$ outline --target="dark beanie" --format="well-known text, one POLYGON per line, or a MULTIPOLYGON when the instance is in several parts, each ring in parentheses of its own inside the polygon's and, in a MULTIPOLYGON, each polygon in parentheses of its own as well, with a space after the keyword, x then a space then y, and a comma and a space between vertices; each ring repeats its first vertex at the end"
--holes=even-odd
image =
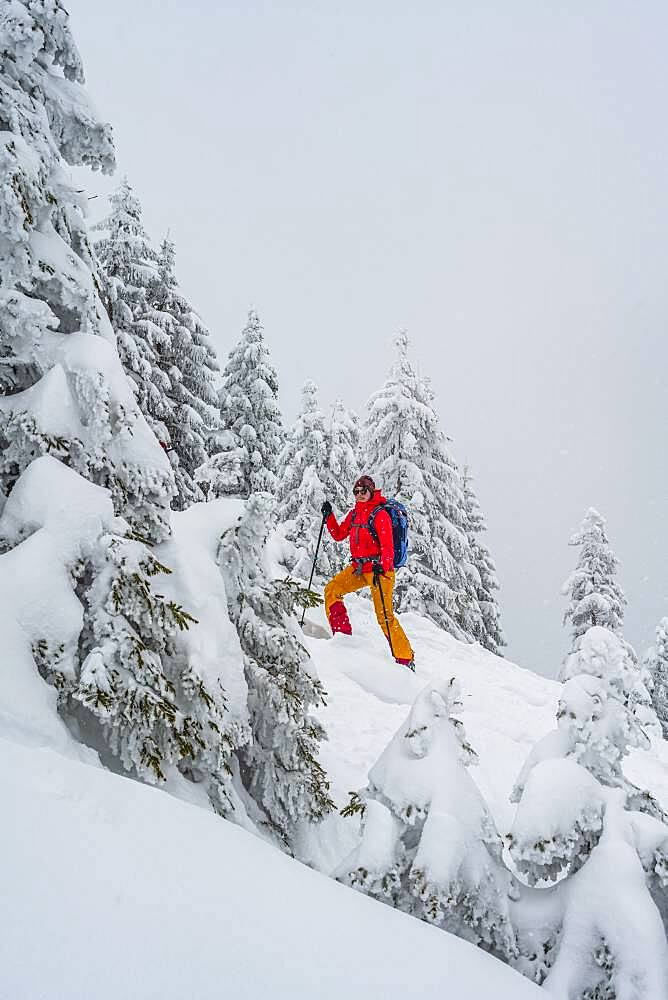
POLYGON ((354 486, 355 488, 360 487, 366 488, 368 490, 373 494, 375 492, 376 488, 374 481, 371 477, 367 475, 363 475, 355 482, 354 486))

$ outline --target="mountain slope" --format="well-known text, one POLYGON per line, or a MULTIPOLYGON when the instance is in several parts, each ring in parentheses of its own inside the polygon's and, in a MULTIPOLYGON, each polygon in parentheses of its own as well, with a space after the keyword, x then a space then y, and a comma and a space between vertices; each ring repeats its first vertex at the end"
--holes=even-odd
MULTIPOLYGON (((443 997, 444 991, 462 1000, 520 1000, 541 994, 531 983, 472 945, 357 893, 283 855, 252 834, 213 815, 200 786, 183 781, 167 784, 174 796, 102 769, 94 752, 77 744, 57 717, 54 691, 40 679, 29 652, 32 626, 42 635, 49 613, 54 627, 64 628, 66 579, 43 574, 44 548, 57 543, 46 526, 0 557, 0 628, 6 643, 0 696, 0 858, 6 919, 0 941, 0 996, 16 999, 150 1000, 278 997, 365 998, 443 997)), ((352 638, 304 638, 329 696, 321 715, 330 735, 322 753, 337 804, 366 782, 367 772, 407 714, 417 694, 433 676, 458 676, 462 690, 462 718, 481 763, 470 770, 489 803, 502 833, 509 828, 513 810, 507 795, 532 743, 552 727, 559 686, 478 648, 456 642, 429 622, 412 615, 402 616, 419 657, 416 676, 394 664, 364 598, 348 600, 355 633, 352 638)), ((213 672, 218 664, 241 707, 243 686, 222 590, 215 564, 219 533, 237 517, 235 502, 220 501, 174 516, 174 533, 162 554, 175 571, 163 589, 195 610, 202 624, 182 641, 196 644, 213 672)), ((298 854, 323 872, 330 873, 355 844, 359 825, 334 813, 321 826, 304 829, 298 854)), ((651 752, 636 753, 627 767, 630 777, 649 786, 668 808, 668 745, 658 740, 651 752)), ((312 623, 323 625, 322 615, 311 611, 312 623)))

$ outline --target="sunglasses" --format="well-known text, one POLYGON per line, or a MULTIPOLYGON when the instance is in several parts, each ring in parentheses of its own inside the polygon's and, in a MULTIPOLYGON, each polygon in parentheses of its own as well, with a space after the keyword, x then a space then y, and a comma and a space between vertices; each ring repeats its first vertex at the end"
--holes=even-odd
POLYGON ((368 492, 371 492, 365 487, 355 487, 353 490, 353 494, 356 495, 362 495, 368 492))

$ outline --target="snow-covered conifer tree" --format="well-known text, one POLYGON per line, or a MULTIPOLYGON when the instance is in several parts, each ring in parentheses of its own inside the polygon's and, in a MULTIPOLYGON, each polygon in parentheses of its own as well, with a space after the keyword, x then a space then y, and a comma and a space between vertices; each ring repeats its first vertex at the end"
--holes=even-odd
POLYGON ((408 563, 397 576, 395 589, 397 610, 414 611, 429 617, 457 638, 481 639, 483 634, 482 614, 476 596, 477 574, 466 531, 466 517, 461 474, 448 450, 433 405, 433 395, 427 379, 418 377, 408 358, 409 341, 405 333, 396 337, 397 356, 385 385, 369 399, 362 437, 363 465, 386 495, 399 499, 408 508, 410 537, 408 563))
POLYGON ((421 692, 404 722, 369 773, 368 787, 354 796, 343 814, 362 812, 362 841, 339 868, 338 879, 409 913, 473 942, 507 960, 516 955, 515 937, 510 917, 510 903, 514 882, 502 860, 502 842, 486 804, 466 768, 477 757, 466 741, 462 723, 452 715, 459 692, 454 678, 439 685, 431 684, 421 692))
POLYGON ((3 363, 0 378, 0 483, 4 494, 9 493, 25 468, 40 454, 52 454, 87 478, 111 489, 116 507, 142 535, 156 539, 168 532, 168 509, 174 486, 171 470, 135 404, 116 354, 115 338, 98 294, 95 265, 84 221, 85 200, 67 182, 62 160, 108 171, 114 166, 110 128, 97 122, 82 90, 83 68, 70 33, 67 13, 58 2, 16 0, 0 11, 0 172, 6 182, 0 191, 0 350, 3 363))
MULTIPOLYGON (((325 476, 327 496, 339 518, 353 506, 352 486, 361 473, 359 462, 359 419, 353 411, 346 409, 342 401, 338 398, 334 404, 328 436, 328 450, 327 467, 325 476)), ((335 543, 327 531, 323 536, 323 542, 331 571, 336 573, 349 563, 349 555, 346 546, 335 543)))
POLYGON ((564 583, 562 593, 568 597, 569 603, 563 620, 572 624, 573 648, 590 627, 599 625, 621 633, 626 599, 622 589, 615 578, 618 566, 618 560, 608 542, 605 520, 597 510, 589 508, 585 515, 579 532, 572 536, 570 544, 581 548, 577 566, 564 583))
POLYGON ((656 629, 655 645, 650 649, 646 659, 646 666, 650 673, 652 682, 652 701, 655 712, 662 727, 664 738, 668 739, 668 617, 663 617, 656 629))
POLYGON ((220 542, 219 559, 227 594, 230 617, 236 626, 243 652, 253 741, 249 748, 241 753, 242 776, 250 793, 262 811, 267 823, 288 846, 292 843, 299 820, 316 822, 334 807, 328 793, 329 784, 318 758, 319 743, 326 737, 322 727, 311 714, 311 710, 323 702, 325 691, 310 665, 294 614, 294 593, 290 585, 270 578, 264 552, 266 541, 274 520, 275 502, 268 493, 258 493, 251 496, 237 525, 224 534, 220 542))
POLYGON ((218 400, 213 383, 214 374, 219 368, 208 330, 187 299, 179 292, 175 271, 175 245, 166 237, 160 247, 157 279, 151 289, 149 319, 164 331, 165 337, 159 349, 159 363, 170 379, 171 413, 167 424, 172 446, 178 460, 175 470, 178 492, 176 506, 181 509, 202 498, 202 492, 196 481, 196 471, 207 461, 210 442, 219 428, 218 400))
POLYGON ((335 508, 340 512, 349 508, 352 501, 352 486, 360 474, 359 453, 359 421, 356 414, 346 408, 341 400, 337 399, 334 404, 328 440, 328 455, 327 466, 329 474, 329 487, 331 494, 329 498, 335 508))
POLYGON ((0 160, 4 182, 0 187, 0 480, 5 498, 0 522, 0 546, 6 559, 14 558, 19 572, 37 563, 30 606, 32 656, 43 677, 59 689, 61 714, 77 736, 98 750, 104 759, 146 780, 159 780, 176 767, 205 782, 217 810, 234 812, 230 774, 232 753, 246 737, 226 715, 222 693, 208 688, 194 663, 175 652, 176 637, 193 622, 187 611, 153 591, 152 580, 167 572, 143 538, 156 542, 170 534, 169 501, 175 490, 171 467, 140 410, 118 356, 113 329, 98 294, 99 283, 84 221, 84 202, 69 185, 63 161, 110 170, 114 164, 110 130, 96 121, 82 89, 83 73, 65 10, 57 0, 15 0, 0 10, 0 160), (65 640, 52 642, 54 632, 65 640))
MULTIPOLYGON (((287 568, 301 578, 309 577, 322 518, 321 507, 327 495, 327 465, 329 441, 323 412, 320 408, 315 383, 307 379, 302 391, 302 408, 295 424, 288 436, 280 460, 282 472, 281 487, 281 520, 286 523, 285 533, 287 553, 285 557, 287 568)), ((327 549, 321 546, 317 570, 320 576, 330 576, 332 570, 327 549)))
POLYGON ((479 638, 481 644, 497 655, 505 644, 505 637, 501 626, 499 605, 494 593, 499 587, 495 566, 489 551, 482 541, 480 535, 487 528, 467 468, 463 476, 463 491, 466 514, 466 530, 476 572, 475 584, 476 594, 482 618, 482 632, 479 638))
POLYGON ((171 386, 168 374, 159 365, 159 351, 165 352, 168 346, 166 333, 148 318, 150 288, 156 280, 158 255, 152 246, 143 226, 141 204, 125 178, 121 185, 109 198, 111 209, 110 214, 93 228, 104 233, 94 244, 102 269, 105 304, 116 335, 120 359, 133 384, 138 403, 149 424, 166 447, 171 444, 165 421, 171 422, 172 405, 169 396, 171 386))
MULTIPOLYGON (((180 605, 154 592, 153 579, 171 571, 157 560, 153 550, 132 536, 124 519, 114 516, 108 492, 89 483, 49 455, 35 460, 18 480, 0 518, 0 547, 14 548, 39 527, 60 539, 56 559, 62 561, 62 575, 79 599, 83 621, 74 642, 54 648, 45 638, 33 644, 33 655, 42 676, 58 689, 60 713, 76 735, 99 751, 104 761, 151 783, 164 783, 171 769, 178 769, 206 785, 213 808, 229 816, 241 808, 232 780, 233 753, 249 739, 245 727, 229 715, 221 690, 208 687, 194 663, 176 651, 177 636, 196 622, 180 605)), ((45 635, 49 627, 49 608, 44 615, 45 635)))
POLYGON ((210 463, 218 475, 208 476, 213 495, 235 495, 245 497, 256 491, 277 492, 278 459, 283 445, 283 430, 278 398, 278 381, 276 372, 271 362, 268 348, 257 312, 251 309, 239 342, 231 351, 223 375, 223 383, 219 393, 221 416, 221 431, 211 446, 212 457, 210 463))
POLYGON ((659 1000, 668 985, 668 947, 653 893, 664 898, 668 880, 668 829, 663 812, 650 795, 631 784, 622 771, 622 761, 631 748, 650 744, 640 720, 647 717, 648 694, 638 665, 622 638, 606 627, 592 626, 581 638, 577 649, 568 659, 563 674, 564 683, 557 714, 558 728, 535 745, 519 777, 513 796, 519 804, 509 843, 518 871, 533 885, 554 882, 552 916, 539 933, 520 934, 523 971, 533 973, 553 994, 578 1000, 630 996, 659 1000))

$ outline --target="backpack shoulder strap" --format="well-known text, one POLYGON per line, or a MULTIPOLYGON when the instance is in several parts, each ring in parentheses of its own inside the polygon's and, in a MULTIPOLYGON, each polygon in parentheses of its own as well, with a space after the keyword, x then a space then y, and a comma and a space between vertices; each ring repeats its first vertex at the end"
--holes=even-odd
POLYGON ((375 519, 378 513, 385 508, 385 504, 379 504, 370 512, 368 520, 368 528, 375 542, 379 545, 379 540, 378 535, 375 529, 375 519))

